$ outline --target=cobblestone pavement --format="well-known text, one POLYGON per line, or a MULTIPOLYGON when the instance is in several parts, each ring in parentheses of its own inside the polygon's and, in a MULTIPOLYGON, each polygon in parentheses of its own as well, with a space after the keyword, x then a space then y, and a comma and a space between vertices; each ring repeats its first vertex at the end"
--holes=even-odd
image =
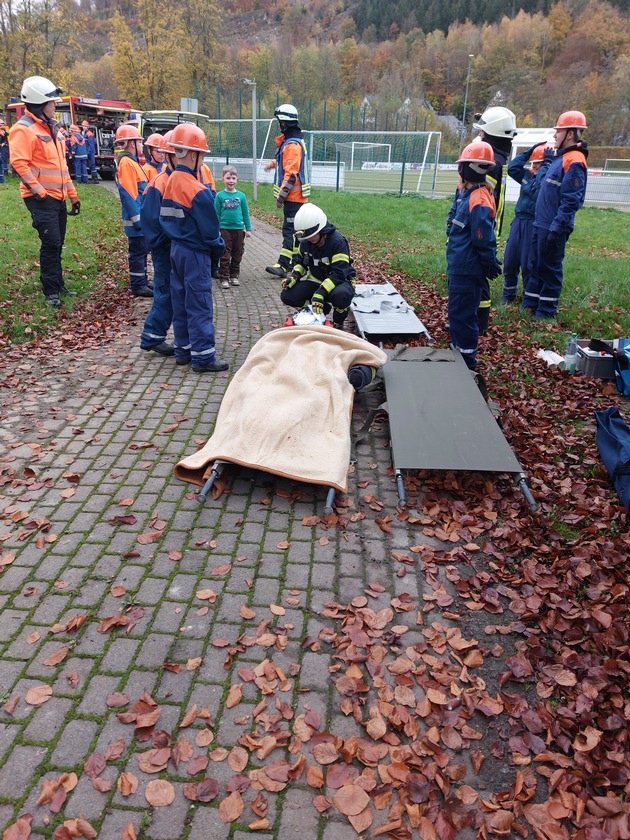
MULTIPOLYGON (((341 814, 320 815, 311 803, 315 791, 301 778, 278 794, 266 791, 268 828, 246 828, 260 817, 249 807, 259 793, 251 788, 242 793, 246 809, 237 821, 225 823, 219 808, 236 765, 225 756, 252 727, 253 707, 268 695, 269 711, 292 709, 296 716, 309 709, 321 716, 321 729, 347 736, 354 722, 341 712, 329 671, 331 654, 315 640, 330 622, 320 614, 329 600, 348 603, 372 583, 370 606, 380 610, 404 592, 416 603, 422 597, 419 572, 396 577, 390 552, 409 548, 419 536, 409 524, 396 518, 396 487, 387 471, 390 461, 385 438, 376 436, 363 447, 349 484, 350 513, 367 508, 363 498, 371 494, 392 517, 388 531, 377 526, 375 513, 341 528, 303 525, 303 519, 322 515, 325 490, 289 484, 266 474, 240 474, 221 497, 199 508, 192 488, 173 479, 173 465, 209 437, 230 374, 200 375, 139 348, 138 337, 148 303, 137 301, 137 329, 116 344, 55 360, 54 371, 25 360, 25 368, 41 371, 42 388, 10 397, 11 412, 0 439, 1 547, 0 590, 0 825, 6 828, 21 814, 32 814, 32 837, 50 837, 61 822, 83 816, 105 840, 123 837, 130 822, 138 837, 159 840, 264 837, 340 840, 358 836, 341 814), (211 756, 207 771, 189 776, 184 763, 150 774, 138 755, 157 742, 143 739, 142 721, 124 722, 117 718, 145 694, 157 702, 160 713, 155 728, 193 745, 194 756, 211 756), (160 778, 172 782, 176 799, 166 807, 149 807, 145 794, 149 781, 160 778), (184 786, 205 776, 217 780, 220 794, 207 804, 185 798, 184 786), (274 664, 267 675, 280 694, 238 677, 265 659, 274 664), (37 804, 44 780, 57 780, 69 773, 52 803, 37 804), (138 779, 137 791, 123 796, 120 779, 128 771, 138 779), (241 682, 243 701, 234 706, 229 686, 241 682), (182 728, 185 716, 196 704, 198 717, 182 728), (250 642, 268 633, 267 647, 250 642), (201 590, 213 590, 208 601, 196 596, 201 590), (234 651, 244 634, 251 641, 234 651), (106 618, 122 622, 108 629, 106 618)), ((257 222, 248 242, 240 288, 215 289, 218 351, 235 372, 259 336, 281 324, 286 313, 278 298, 278 282, 263 271, 278 256, 279 232, 257 222)), ((413 612, 398 619, 410 625, 410 643, 418 639, 413 612)), ((249 768, 261 766, 285 751, 279 750, 263 761, 251 753, 249 768)), ((367 407, 359 398, 354 412, 360 421, 367 407)), ((153 707, 142 707, 146 727, 153 707)))

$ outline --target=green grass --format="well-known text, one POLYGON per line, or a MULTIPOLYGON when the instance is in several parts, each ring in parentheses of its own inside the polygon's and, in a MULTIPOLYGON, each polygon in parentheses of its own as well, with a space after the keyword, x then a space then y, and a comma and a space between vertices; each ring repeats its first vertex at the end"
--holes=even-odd
MULTIPOLYGON (((401 272, 434 288, 446 296, 445 257, 446 236, 445 224, 451 200, 433 200, 410 195, 370 195, 317 191, 311 199, 322 207, 332 221, 350 241, 379 260, 384 260, 392 272, 401 272)), ((627 234, 629 215, 621 211, 586 207, 579 211, 574 232, 569 241, 564 264, 564 284, 558 322, 562 329, 586 338, 630 335, 630 244, 627 234)), ((494 306, 493 322, 509 333, 517 323, 522 327, 524 318, 516 307, 494 306)), ((270 185, 258 185, 258 202, 252 205, 254 214, 272 213, 279 219, 281 212, 275 208, 270 185)), ((540 327, 532 323, 529 328, 534 343, 543 341, 548 335, 547 325, 540 327)), ((500 249, 502 253, 513 215, 514 205, 507 206, 500 249)), ((503 281, 502 277, 492 282, 493 301, 499 302, 503 281)), ((251 201, 252 186, 240 185, 251 201)))
MULTIPOLYGON (((0 229, 0 244, 5 280, 0 286, 0 338, 18 344, 46 334, 58 320, 58 313, 45 304, 39 278, 39 238, 31 225, 31 217, 20 195, 17 178, 10 178, 4 184, 0 184, 0 201, 3 223, 0 229)), ((81 214, 77 217, 69 217, 63 256, 65 284, 80 295, 75 299, 65 298, 64 309, 70 311, 102 286, 105 279, 117 278, 122 289, 126 284, 126 274, 118 269, 125 258, 126 242, 120 219, 120 205, 116 195, 107 190, 90 185, 79 185, 77 189, 81 200, 81 214)))

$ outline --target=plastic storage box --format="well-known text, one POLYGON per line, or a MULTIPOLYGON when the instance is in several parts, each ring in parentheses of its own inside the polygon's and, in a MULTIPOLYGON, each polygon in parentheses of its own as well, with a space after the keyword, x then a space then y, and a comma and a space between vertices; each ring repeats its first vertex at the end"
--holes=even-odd
MULTIPOLYGON (((578 339, 578 351, 577 370, 581 371, 587 376, 606 379, 615 379, 613 356, 596 351, 590 350, 588 346, 590 340, 584 340, 578 339)), ((615 340, 605 340, 606 343, 610 345, 612 349, 617 347, 619 342, 616 338, 615 340)))

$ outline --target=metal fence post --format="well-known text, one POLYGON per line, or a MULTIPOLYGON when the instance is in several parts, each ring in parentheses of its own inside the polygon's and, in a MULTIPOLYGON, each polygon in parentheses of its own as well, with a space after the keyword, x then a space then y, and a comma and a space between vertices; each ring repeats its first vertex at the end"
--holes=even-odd
POLYGON ((339 192, 340 178, 341 156, 340 152, 337 150, 336 157, 336 192, 339 192))

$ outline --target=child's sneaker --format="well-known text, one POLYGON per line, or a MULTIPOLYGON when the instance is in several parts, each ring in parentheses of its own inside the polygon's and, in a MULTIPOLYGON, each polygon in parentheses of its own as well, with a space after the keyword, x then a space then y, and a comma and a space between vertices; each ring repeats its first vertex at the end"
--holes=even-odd
POLYGON ((230 282, 232 286, 240 286, 240 283, 238 278, 231 278, 230 282))
POLYGON ((221 283, 221 287, 224 288, 229 288, 230 286, 230 284, 228 280, 222 280, 221 283))

